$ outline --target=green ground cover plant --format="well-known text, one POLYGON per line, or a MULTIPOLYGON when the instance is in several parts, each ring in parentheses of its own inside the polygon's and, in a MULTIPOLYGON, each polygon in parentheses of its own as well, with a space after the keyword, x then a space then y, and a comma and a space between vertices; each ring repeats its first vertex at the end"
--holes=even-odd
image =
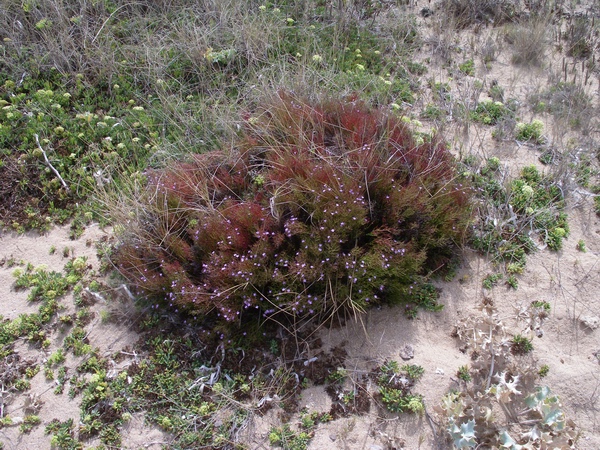
POLYGON ((511 343, 511 350, 513 354, 518 355, 523 355, 528 353, 533 350, 532 340, 524 336, 517 334, 512 338, 511 343))
POLYGON ((488 100, 478 103, 476 107, 470 114, 472 120, 488 125, 495 125, 502 119, 513 116, 515 114, 509 108, 499 101, 488 100))
POLYGON ((316 412, 311 412, 304 410, 300 416, 300 430, 296 431, 292 430, 289 424, 285 424, 280 427, 274 427, 270 430, 269 437, 269 442, 272 446, 286 450, 303 450, 307 448, 308 444, 314 435, 314 430, 319 423, 325 423, 333 419, 328 413, 320 414, 316 412))
POLYGON ((17 318, 10 320, 0 318, 0 354, 4 359, 12 354, 15 340, 22 337, 33 343, 45 348, 51 343, 47 338, 46 326, 51 323, 60 309, 60 298, 73 289, 83 278, 89 270, 85 258, 74 258, 65 265, 64 272, 48 271, 46 267, 41 266, 37 268, 28 263, 24 268, 17 268, 14 272, 15 281, 14 285, 16 289, 29 289, 28 301, 40 303, 39 312, 30 314, 20 314, 17 318))
MULTIPOLYGON (((290 401, 290 408, 296 408, 299 382, 289 368, 282 366, 272 373, 265 369, 276 357, 268 354, 266 342, 260 347, 245 346, 225 349, 224 343, 211 337, 184 323, 174 321, 161 331, 156 329, 156 320, 161 320, 161 316, 146 317, 141 331, 146 343, 142 350, 146 356, 117 373, 108 374, 109 360, 93 352, 85 357, 73 376, 63 382, 71 397, 81 402, 79 427, 73 427, 72 422, 50 424, 45 430, 53 435, 52 439, 77 448, 84 440, 98 437, 104 446, 119 446, 121 442, 121 431, 134 414, 143 411, 148 421, 173 436, 169 446, 174 449, 205 447, 227 448, 236 444, 240 430, 244 429, 255 414, 264 413, 276 403, 290 401), (239 361, 247 358, 250 365, 241 367, 239 361), (265 364, 255 371, 258 360, 265 364)), ((302 423, 306 425, 300 435, 309 439, 317 423, 329 420, 326 415, 306 414, 302 423)), ((283 442, 296 442, 295 432, 280 429, 278 433, 283 442)))
MULTIPOLYGON (((481 200, 479 208, 478 221, 475 225, 473 239, 471 245, 482 253, 492 256, 497 263, 501 264, 508 275, 508 282, 512 287, 516 286, 516 275, 523 272, 526 262, 526 255, 545 245, 552 250, 560 250, 569 233, 563 193, 556 178, 549 174, 543 174, 533 166, 523 168, 519 177, 501 182, 502 172, 498 158, 490 158, 473 172, 471 167, 467 167, 481 200)), ((484 286, 490 288, 501 279, 502 273, 489 275, 484 281, 484 286)))
POLYGON ((422 377, 424 370, 421 366, 415 365, 404 365, 400 368, 396 361, 385 361, 376 371, 376 382, 379 388, 379 395, 382 402, 389 411, 399 413, 408 412, 420 415, 424 413, 425 409, 422 396, 413 393, 412 389, 415 383, 422 377))
POLYGON ((473 60, 468 60, 463 63, 459 65, 459 70, 464 74, 470 76, 474 76, 475 74, 475 64, 473 60))
POLYGON ((543 123, 539 120, 533 120, 533 122, 527 123, 520 122, 516 124, 516 139, 520 141, 530 142, 534 144, 542 144, 544 141, 542 133, 543 131, 543 123))
POLYGON ((263 319, 328 317, 333 313, 355 313, 379 302, 422 302, 420 280, 431 271, 443 270, 464 238, 470 219, 470 189, 455 171, 455 163, 442 143, 434 139, 418 144, 406 123, 389 112, 372 109, 359 100, 325 101, 313 105, 293 95, 280 92, 268 105, 248 115, 244 136, 232 151, 206 154, 168 170, 149 173, 146 193, 140 200, 146 205, 114 254, 114 263, 140 295, 144 296, 158 308, 185 312, 234 324, 257 316, 263 319))
POLYGON ((276 427, 271 430, 269 434, 269 441, 272 446, 286 450, 305 450, 311 438, 310 434, 306 431, 294 432, 287 423, 280 427, 276 427))
POLYGON ((77 215, 73 229, 100 218, 92 207, 85 202, 99 186, 130 175, 147 165, 147 158, 158 137, 154 120, 130 96, 131 92, 120 93, 121 88, 103 92, 107 87, 92 87, 80 77, 63 75, 55 70, 19 84, 0 72, 0 102, 3 106, 0 110, 0 152, 2 159, 0 166, 0 182, 2 225, 20 231, 30 229, 47 230, 53 223, 63 223, 77 215))
POLYGON ((456 374, 457 377, 461 380, 466 383, 471 382, 472 378, 469 372, 469 367, 465 365, 466 366, 460 366, 456 374))

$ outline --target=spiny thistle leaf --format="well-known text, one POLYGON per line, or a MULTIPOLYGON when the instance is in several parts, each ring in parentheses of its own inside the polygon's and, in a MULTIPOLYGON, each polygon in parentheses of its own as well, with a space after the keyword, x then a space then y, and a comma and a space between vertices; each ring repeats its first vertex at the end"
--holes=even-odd
POLYGON ((459 449, 464 448, 468 448, 476 446, 475 421, 472 419, 467 422, 462 424, 458 427, 455 423, 452 423, 449 430, 452 437, 454 441, 454 445, 459 449))
POLYGON ((501 447, 506 448, 512 450, 522 450, 523 446, 518 444, 508 433, 506 430, 503 430, 500 435, 501 445, 502 443, 501 447))
POLYGON ((556 404, 551 404, 549 405, 543 405, 540 410, 542 414, 543 418, 543 424, 546 425, 555 427, 558 430, 562 430, 564 427, 564 412, 560 409, 560 405, 556 404))
POLYGON ((550 388, 546 386, 542 386, 537 388, 536 392, 526 397, 525 402, 528 407, 532 408, 536 408, 546 400, 550 395, 550 388))

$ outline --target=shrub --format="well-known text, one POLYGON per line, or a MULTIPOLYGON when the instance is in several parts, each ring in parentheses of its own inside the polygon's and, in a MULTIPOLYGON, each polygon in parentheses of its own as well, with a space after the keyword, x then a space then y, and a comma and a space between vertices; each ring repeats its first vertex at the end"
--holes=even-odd
POLYGON ((335 312, 362 311, 367 305, 384 301, 410 301, 421 285, 417 282, 430 271, 441 269, 450 261, 470 222, 470 189, 463 185, 456 172, 454 159, 437 139, 417 145, 406 123, 384 110, 372 110, 359 101, 325 101, 313 107, 291 94, 283 93, 247 119, 243 136, 233 151, 201 154, 168 170, 149 172, 146 194, 141 200, 146 203, 113 255, 115 264, 141 295, 152 300, 155 307, 163 307, 225 322, 236 322, 252 316, 302 318, 323 317, 335 312))
POLYGON ((501 102, 488 100, 479 103, 474 110, 469 113, 472 120, 488 125, 494 125, 504 118, 513 116, 513 112, 501 102))
POLYGON ((566 82, 558 82, 550 85, 546 90, 534 94, 530 96, 530 103, 535 106, 538 111, 551 113, 555 118, 563 120, 571 127, 575 129, 581 129, 585 134, 589 128, 591 119, 594 117, 593 111, 593 107, 590 95, 578 84, 566 82))
POLYGON ((530 123, 525 123, 519 122, 516 126, 516 139, 519 141, 524 141, 531 142, 535 144, 541 144, 544 140, 542 135, 543 129, 543 123, 539 120, 534 120, 530 123))
POLYGON ((568 55, 576 58, 588 58, 593 52, 595 41, 595 34, 593 21, 585 20, 588 18, 582 17, 574 17, 566 33, 568 43, 567 52, 568 55))

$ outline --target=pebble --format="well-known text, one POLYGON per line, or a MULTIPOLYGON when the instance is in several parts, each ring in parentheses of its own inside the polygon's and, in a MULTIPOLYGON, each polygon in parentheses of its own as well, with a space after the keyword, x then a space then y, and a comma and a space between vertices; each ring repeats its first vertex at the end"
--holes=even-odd
POLYGON ((409 344, 405 344, 403 348, 400 350, 399 355, 403 360, 409 360, 413 358, 414 358, 414 351, 413 346, 409 344))
POLYGON ((596 330, 599 326, 600 328, 600 318, 596 316, 581 316, 580 318, 580 322, 585 326, 593 330, 596 330))

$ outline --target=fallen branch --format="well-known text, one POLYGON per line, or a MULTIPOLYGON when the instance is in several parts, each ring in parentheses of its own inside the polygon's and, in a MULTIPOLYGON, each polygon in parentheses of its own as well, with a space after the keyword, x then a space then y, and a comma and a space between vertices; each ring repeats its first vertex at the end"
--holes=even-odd
POLYGON ((441 449, 445 447, 442 444, 443 438, 439 435, 438 430, 439 430, 439 426, 433 419, 429 413, 428 413, 426 408, 425 407, 424 413, 430 427, 431 427, 433 435, 435 445, 437 449, 441 449))
POLYGON ((58 178, 67 192, 71 192, 67 184, 58 171, 50 162, 45 151, 42 147, 39 141, 39 136, 36 134, 34 134, 35 139, 38 147, 44 156, 45 162, 58 178))
POLYGON ((495 360, 495 355, 494 351, 492 333, 493 335, 493 329, 491 324, 490 326, 490 345, 491 361, 491 365, 490 370, 486 384, 486 391, 489 390, 494 370, 495 360))

